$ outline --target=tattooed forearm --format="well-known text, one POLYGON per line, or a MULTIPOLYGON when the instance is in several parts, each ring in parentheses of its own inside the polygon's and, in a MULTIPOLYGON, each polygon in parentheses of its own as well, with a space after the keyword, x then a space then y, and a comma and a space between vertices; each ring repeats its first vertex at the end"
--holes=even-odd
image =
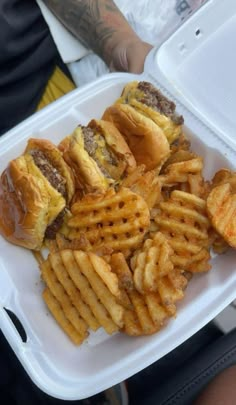
POLYGON ((61 21, 84 45, 90 48, 107 62, 109 62, 109 55, 115 43, 117 35, 124 35, 127 33, 133 33, 129 25, 122 14, 112 0, 42 0, 61 21))

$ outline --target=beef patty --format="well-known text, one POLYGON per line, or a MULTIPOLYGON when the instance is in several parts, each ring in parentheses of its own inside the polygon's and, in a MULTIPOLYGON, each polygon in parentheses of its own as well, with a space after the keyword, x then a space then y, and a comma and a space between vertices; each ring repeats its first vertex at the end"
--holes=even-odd
MULTIPOLYGON (((32 156, 36 165, 47 179, 54 189, 55 188, 66 200, 67 194, 66 185, 66 181, 63 177, 59 172, 57 168, 54 167, 47 157, 42 151, 38 150, 32 150, 31 153, 32 156)), ((48 226, 45 233, 46 238, 51 239, 55 239, 56 234, 62 225, 65 213, 65 209, 63 209, 56 218, 53 223, 48 226)))
POLYGON ((117 160, 115 156, 106 143, 105 139, 100 134, 96 133, 95 132, 92 128, 81 126, 83 134, 84 142, 84 146, 90 157, 95 161, 105 177, 109 178, 111 177, 107 170, 106 170, 97 157, 96 154, 97 149, 100 148, 104 158, 108 163, 114 166, 118 166, 117 160), (100 144, 104 143, 104 147, 99 146, 96 142, 100 140, 100 144))
POLYGON ((143 98, 138 101, 140 101, 146 105, 152 108, 162 114, 168 117, 175 123, 181 125, 184 121, 182 116, 176 114, 175 110, 176 106, 174 102, 170 100, 166 97, 157 89, 150 83, 149 82, 141 81, 138 85, 138 89, 141 90, 144 94, 143 98))

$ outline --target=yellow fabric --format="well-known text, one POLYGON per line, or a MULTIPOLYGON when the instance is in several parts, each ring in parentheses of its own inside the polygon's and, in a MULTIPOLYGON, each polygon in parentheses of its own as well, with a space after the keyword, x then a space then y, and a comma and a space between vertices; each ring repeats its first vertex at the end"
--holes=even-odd
POLYGON ((74 83, 65 75, 59 67, 56 67, 54 71, 54 72, 49 80, 46 88, 37 108, 37 111, 41 109, 52 102, 56 100, 62 96, 73 90, 75 87, 74 83))

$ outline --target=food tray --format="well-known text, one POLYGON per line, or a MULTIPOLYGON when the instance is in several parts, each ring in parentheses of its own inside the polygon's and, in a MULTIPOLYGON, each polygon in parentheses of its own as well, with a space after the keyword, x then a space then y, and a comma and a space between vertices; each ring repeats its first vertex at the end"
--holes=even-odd
MULTIPOLYGON (((37 263, 31 252, 19 247, 13 246, 0 237, 0 326, 5 336, 18 358, 34 382, 48 394, 61 399, 82 399, 93 395, 126 379, 156 361, 182 343, 210 321, 232 301, 236 298, 236 251, 231 251, 224 255, 212 257, 212 270, 207 274, 195 275, 193 280, 189 283, 184 300, 178 304, 177 319, 171 319, 166 327, 158 333, 151 336, 135 338, 119 333, 109 337, 102 329, 92 334, 81 347, 74 346, 49 313, 41 297, 43 286, 41 281, 37 263), (25 331, 27 339, 22 339, 5 309, 12 311, 17 316, 25 331)), ((31 137, 45 138, 57 143, 74 129, 78 123, 86 125, 91 118, 100 118, 105 109, 115 101, 126 83, 134 79, 150 81, 176 102, 178 112, 184 116, 186 134, 190 136, 193 150, 203 156, 205 165, 205 178, 211 178, 215 171, 223 167, 229 167, 235 171, 236 153, 231 144, 209 125, 190 105, 173 84, 163 80, 164 85, 156 80, 157 70, 161 71, 155 48, 149 55, 145 69, 145 73, 139 76, 117 73, 107 75, 93 83, 76 90, 31 117, 3 136, 0 140, 0 173, 4 169, 8 161, 18 156, 24 149, 27 139, 31 137)))

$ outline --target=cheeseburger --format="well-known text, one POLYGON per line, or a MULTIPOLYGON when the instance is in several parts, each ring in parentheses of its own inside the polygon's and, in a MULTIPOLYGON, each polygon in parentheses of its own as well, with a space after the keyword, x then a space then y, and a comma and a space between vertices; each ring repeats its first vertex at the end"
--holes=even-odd
POLYGON ((37 139, 30 139, 25 150, 24 154, 13 160, 9 164, 2 174, 0 180, 0 233, 9 241, 17 245, 34 250, 39 250, 42 246, 43 242, 45 238, 54 238, 55 234, 62 224, 65 210, 73 196, 74 192, 74 181, 72 172, 64 160, 61 153, 58 148, 49 141, 37 139))
POLYGON ((153 120, 164 132, 170 144, 171 143, 178 138, 182 130, 182 125, 184 121, 182 116, 176 113, 176 104, 163 95, 162 92, 150 83, 143 81, 134 81, 126 85, 121 96, 117 101, 118 103, 127 104, 131 106, 142 114, 153 120))
POLYGON ((73 170, 77 187, 82 189, 86 192, 102 192, 106 191, 108 187, 121 179, 126 174, 133 170, 136 166, 136 162, 132 153, 125 140, 118 130, 112 123, 101 120, 92 119, 87 126, 78 126, 72 134, 66 138, 60 143, 59 148, 63 153, 64 158, 73 170))
POLYGON ((145 164, 147 169, 152 169, 165 161, 169 154, 169 145, 178 138, 182 131, 183 117, 175 113, 176 105, 167 98, 156 88, 151 83, 143 81, 134 81, 127 84, 124 88, 120 98, 111 106, 106 109, 103 115, 103 119, 112 122, 119 130, 125 138, 138 164, 145 164))

